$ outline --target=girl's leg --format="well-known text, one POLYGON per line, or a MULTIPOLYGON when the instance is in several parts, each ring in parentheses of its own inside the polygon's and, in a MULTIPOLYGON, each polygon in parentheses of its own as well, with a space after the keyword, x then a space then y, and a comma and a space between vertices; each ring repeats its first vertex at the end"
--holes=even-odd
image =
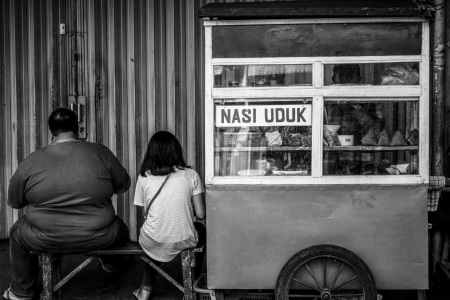
MULTIPOLYGON (((158 274, 158 273, 156 270, 146 263, 145 262, 144 269, 144 273, 142 282, 141 286, 144 287, 153 287, 155 281, 158 274)), ((157 261, 149 257, 149 258, 155 265, 159 267, 161 266, 161 262, 159 261, 157 261)))
MULTIPOLYGON (((196 265, 194 269, 194 277, 197 278, 201 275, 203 266, 203 262, 205 257, 206 251, 206 246, 205 246, 203 252, 197 253, 195 253, 196 261, 196 265)), ((203 224, 199 222, 195 222, 194 225, 197 231, 198 235, 198 242, 197 246, 205 245, 206 244, 206 228, 203 224)))
MULTIPOLYGON (((156 270, 146 263, 144 265, 144 273, 143 278, 140 289, 134 291, 133 294, 137 299, 142 300, 146 300, 150 299, 150 295, 154 285, 154 283, 158 274, 156 270)), ((161 266, 161 262, 148 257, 153 263, 159 267, 161 266)))

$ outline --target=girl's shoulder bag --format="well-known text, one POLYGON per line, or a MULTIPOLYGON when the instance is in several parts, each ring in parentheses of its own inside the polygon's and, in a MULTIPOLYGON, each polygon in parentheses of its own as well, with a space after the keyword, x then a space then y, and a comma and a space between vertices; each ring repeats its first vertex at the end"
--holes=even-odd
POLYGON ((151 200, 146 208, 145 215, 144 214, 144 219, 146 219, 148 215, 149 210, 152 204, 159 194, 163 187, 167 181, 171 174, 172 173, 169 173, 160 187, 151 200))

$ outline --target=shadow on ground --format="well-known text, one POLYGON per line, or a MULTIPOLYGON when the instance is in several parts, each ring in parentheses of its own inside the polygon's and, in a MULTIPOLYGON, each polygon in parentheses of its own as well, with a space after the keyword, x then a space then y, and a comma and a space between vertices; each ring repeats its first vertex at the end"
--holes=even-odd
MULTIPOLYGON (((94 260, 63 287, 63 300, 88 300, 106 299, 110 300, 129 299, 137 299, 131 294, 135 289, 139 287, 143 270, 143 262, 137 257, 133 257, 125 269, 116 273, 107 273, 103 271, 98 260, 94 260)), ((446 288, 450 282, 448 278, 440 271, 430 281, 430 289, 426 291, 427 300, 446 300, 450 299, 450 290, 446 288)), ((0 240, 0 291, 4 291, 9 285, 10 278, 9 247, 9 240, 0 240)), ((183 294, 163 277, 159 276, 156 283, 157 288, 152 295, 152 299, 182 300, 183 294)), ((383 296, 383 300, 412 300, 417 299, 417 295, 416 291, 385 291, 383 290, 378 292, 383 296)), ((71 271, 87 258, 81 255, 68 255, 63 257, 62 264, 63 277, 71 271)), ((162 265, 162 268, 178 282, 182 283, 181 264, 179 255, 171 262, 162 265)), ((40 290, 42 283, 41 278, 39 278, 38 287, 40 290)), ((209 297, 201 296, 200 300, 206 299, 209 297)))

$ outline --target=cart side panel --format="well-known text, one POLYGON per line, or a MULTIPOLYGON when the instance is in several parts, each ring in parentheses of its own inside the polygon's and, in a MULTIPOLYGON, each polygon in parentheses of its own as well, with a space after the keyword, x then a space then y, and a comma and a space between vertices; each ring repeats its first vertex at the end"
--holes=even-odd
POLYGON ((234 186, 208 186, 207 191, 207 241, 208 287, 216 289, 273 289, 278 275, 285 262, 298 251, 310 246, 320 244, 335 244, 353 251, 363 259, 372 271, 379 289, 428 289, 427 189, 423 186, 276 186, 234 186))

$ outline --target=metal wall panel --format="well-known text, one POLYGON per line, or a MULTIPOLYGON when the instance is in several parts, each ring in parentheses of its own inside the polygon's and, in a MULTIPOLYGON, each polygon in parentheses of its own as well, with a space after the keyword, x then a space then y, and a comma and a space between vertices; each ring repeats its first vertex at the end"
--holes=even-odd
POLYGON ((114 152, 129 171, 133 184, 129 191, 113 199, 117 213, 130 226, 132 238, 136 239, 140 220, 139 213, 133 205, 134 186, 139 170, 139 165, 150 137, 157 130, 167 130, 173 132, 183 145, 188 163, 203 175, 203 33, 201 20, 197 14, 200 7, 208 2, 201 0, 153 0, 1 0, 0 5, 0 233, 0 238, 8 237, 10 227, 24 212, 9 208, 6 203, 9 180, 20 162, 32 152, 48 144, 50 140, 46 122, 50 113, 57 107, 69 107, 69 96, 86 96, 87 102, 82 114, 86 124, 87 140, 104 144, 114 152), (66 34, 59 34, 62 22, 66 27, 66 34))

